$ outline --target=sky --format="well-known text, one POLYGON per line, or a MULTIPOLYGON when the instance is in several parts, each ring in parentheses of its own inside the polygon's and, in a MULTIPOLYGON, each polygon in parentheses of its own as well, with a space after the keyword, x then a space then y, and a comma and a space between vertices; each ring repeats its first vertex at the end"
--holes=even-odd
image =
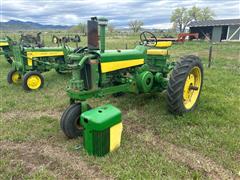
POLYGON ((182 7, 190 8, 194 5, 201 8, 209 6, 215 13, 215 19, 223 19, 240 18, 240 0, 0 0, 0 21, 16 20, 37 22, 42 24, 63 25, 75 25, 81 22, 84 22, 94 16, 103 16, 108 18, 110 23, 119 28, 128 26, 129 21, 137 19, 143 21, 146 28, 171 28, 170 18, 172 12, 175 8, 182 7))

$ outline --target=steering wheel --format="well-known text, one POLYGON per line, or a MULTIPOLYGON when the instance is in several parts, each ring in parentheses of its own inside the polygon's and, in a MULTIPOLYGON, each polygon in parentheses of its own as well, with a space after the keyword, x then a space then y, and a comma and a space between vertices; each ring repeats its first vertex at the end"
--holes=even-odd
POLYGON ((152 33, 147 31, 145 31, 140 34, 140 38, 141 44, 145 45, 146 46, 155 47, 157 44, 157 40, 156 36, 152 33), (149 35, 151 39, 147 38, 149 35))
POLYGON ((72 52, 77 53, 81 53, 85 51, 83 50, 85 50, 89 47, 79 47, 77 48, 72 52))

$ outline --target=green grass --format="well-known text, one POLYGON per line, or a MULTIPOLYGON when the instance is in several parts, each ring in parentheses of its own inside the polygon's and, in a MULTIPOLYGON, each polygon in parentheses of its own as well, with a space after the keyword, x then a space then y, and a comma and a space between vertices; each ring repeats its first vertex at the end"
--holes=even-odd
MULTIPOLYGON (((158 148, 148 143, 150 141, 156 137, 173 144, 191 150, 208 157, 220 165, 236 174, 240 171, 240 120, 239 116, 240 110, 239 106, 240 100, 239 91, 240 93, 240 49, 239 43, 223 43, 214 45, 213 50, 213 62, 211 68, 207 68, 208 46, 207 42, 191 42, 183 44, 175 45, 170 49, 174 59, 178 59, 181 55, 194 54, 198 54, 203 61, 204 67, 204 84, 199 104, 194 112, 189 113, 181 117, 175 117, 167 111, 165 97, 165 93, 157 93, 153 95, 127 95, 118 98, 108 97, 100 99, 92 99, 88 102, 94 107, 108 103, 115 105, 123 111, 123 117, 124 129, 121 148, 115 152, 102 158, 89 157, 83 149, 75 150, 75 146, 81 144, 81 139, 69 140, 62 133, 59 126, 59 115, 68 106, 69 100, 65 92, 65 87, 71 75, 59 75, 53 71, 44 73, 45 81, 45 87, 39 91, 28 93, 23 91, 21 85, 8 85, 6 81, 6 76, 11 66, 1 56, 0 63, 0 141, 4 140, 16 142, 33 142, 46 140, 51 145, 55 145, 68 149, 66 150, 83 157, 83 160, 88 163, 90 167, 94 166, 98 167, 103 174, 121 179, 207 179, 205 172, 188 167, 187 164, 177 162, 172 160, 158 148), (58 115, 49 117, 47 113, 52 112, 60 112, 58 115), (132 128, 133 124, 142 128, 132 128)), ((25 167, 20 163, 12 164, 11 159, 15 157, 14 151, 8 155, 4 155, 0 162, 0 172, 3 178, 17 177, 43 179, 46 177, 53 178, 51 170, 47 165, 43 164, 43 169, 28 175, 24 169, 25 167)), ((133 48, 139 37, 124 37, 122 40, 118 35, 107 39, 107 49, 125 48, 126 42, 129 48, 133 48)), ((87 39, 83 39, 83 45, 87 39)), ((46 43, 50 44, 49 40, 46 43)))

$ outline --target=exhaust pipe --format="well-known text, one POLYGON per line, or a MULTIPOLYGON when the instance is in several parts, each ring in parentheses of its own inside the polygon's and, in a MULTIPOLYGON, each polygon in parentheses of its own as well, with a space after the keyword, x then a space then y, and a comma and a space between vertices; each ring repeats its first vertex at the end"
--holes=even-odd
POLYGON ((100 52, 103 53, 104 53, 105 49, 105 38, 106 28, 108 20, 107 19, 102 17, 103 18, 99 18, 98 21, 98 23, 100 27, 100 52))

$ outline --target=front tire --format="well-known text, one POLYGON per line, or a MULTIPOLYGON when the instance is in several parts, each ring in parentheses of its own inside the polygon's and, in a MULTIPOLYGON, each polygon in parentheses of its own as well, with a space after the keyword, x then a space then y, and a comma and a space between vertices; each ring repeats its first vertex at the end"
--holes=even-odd
POLYGON ((7 76, 7 82, 10 84, 17 84, 21 81, 22 77, 21 75, 17 70, 13 69, 11 70, 10 70, 7 76))
POLYGON ((173 70, 169 80, 167 91, 167 98, 168 108, 170 112, 177 115, 181 115, 187 112, 194 110, 195 108, 201 92, 203 80, 203 67, 201 62, 199 58, 198 57, 193 55, 189 55, 189 56, 182 57, 180 61, 178 62, 173 70))
POLYGON ((23 84, 22 85, 24 90, 28 91, 40 89, 43 87, 44 83, 44 77, 41 75, 42 74, 36 71, 31 71, 24 75, 23 82, 23 84))
MULTIPOLYGON (((60 126, 62 130, 67 137, 73 139, 71 138, 76 138, 83 135, 83 128, 80 123, 80 117, 82 113, 81 110, 81 103, 73 103, 75 104, 71 104, 64 112, 61 118, 60 122, 60 126)), ((92 109, 91 108, 88 104, 88 109, 92 109)))

